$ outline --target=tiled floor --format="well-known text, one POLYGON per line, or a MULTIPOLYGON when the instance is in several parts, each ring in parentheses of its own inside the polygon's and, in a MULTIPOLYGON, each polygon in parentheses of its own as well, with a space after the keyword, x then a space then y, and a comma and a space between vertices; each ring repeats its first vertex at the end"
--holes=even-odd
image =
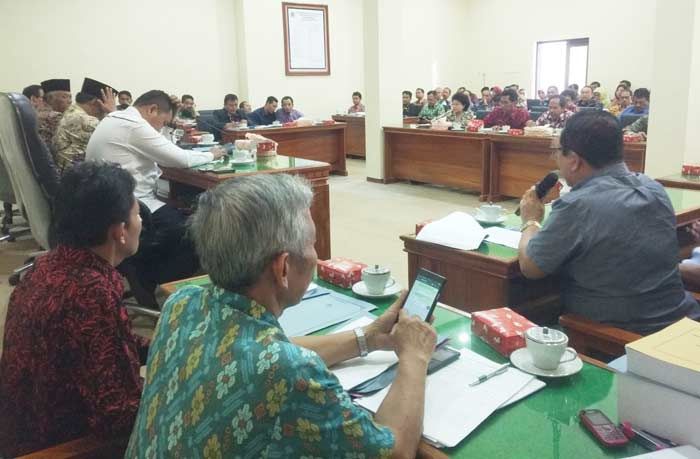
MULTIPOLYGON (((366 181, 364 160, 350 159, 347 161, 349 173, 347 177, 333 176, 330 179, 331 228, 332 244, 331 248, 333 256, 344 256, 370 264, 379 264, 389 267, 397 281, 405 286, 407 282, 407 260, 399 235, 413 232, 416 222, 442 217, 456 210, 471 212, 479 205, 478 196, 474 193, 460 191, 434 186, 403 183, 384 185, 366 181)), ((0 337, 2 333, 7 304, 11 290, 7 282, 8 276, 14 268, 22 264, 28 253, 38 248, 31 238, 12 243, 0 243, 0 337)), ((502 203, 509 210, 515 209, 516 201, 502 203)), ((147 328, 151 322, 145 319, 137 322, 147 328)))

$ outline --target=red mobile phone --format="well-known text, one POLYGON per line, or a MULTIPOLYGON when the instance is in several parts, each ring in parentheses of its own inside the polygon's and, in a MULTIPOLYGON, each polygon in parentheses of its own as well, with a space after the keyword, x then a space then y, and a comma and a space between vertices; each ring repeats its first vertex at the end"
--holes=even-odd
POLYGON ((593 435, 602 445, 609 447, 620 447, 627 444, 629 440, 619 428, 606 416, 599 409, 590 409, 588 410, 581 410, 579 413, 580 421, 593 435))

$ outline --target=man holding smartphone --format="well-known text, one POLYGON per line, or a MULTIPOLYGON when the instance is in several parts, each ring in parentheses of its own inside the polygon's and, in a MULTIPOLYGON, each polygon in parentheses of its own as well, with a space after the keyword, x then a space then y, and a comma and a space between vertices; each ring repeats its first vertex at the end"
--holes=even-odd
POLYGON ((171 296, 163 307, 160 322, 170 325, 158 327, 149 353, 167 358, 150 358, 141 406, 125 457, 163 456, 174 450, 184 457, 196 456, 203 450, 214 451, 223 457, 243 456, 248 457, 414 457, 421 437, 424 410, 426 375, 436 342, 436 332, 428 322, 401 309, 405 294, 373 323, 355 330, 322 336, 287 337, 277 321, 285 309, 299 303, 313 277, 316 266, 315 227, 309 210, 314 193, 306 182, 289 175, 258 175, 227 181, 201 195, 189 228, 202 264, 214 284, 213 288, 185 287, 171 296), (356 406, 328 366, 381 349, 395 351, 399 359, 397 376, 375 416, 356 406), (204 388, 212 388, 210 395, 205 397, 204 388), (239 228, 233 233, 221 228, 239 228), (252 220, 260 225, 245 225, 252 220), (192 340, 177 340, 178 335, 192 340), (183 423, 184 413, 191 417, 183 423))

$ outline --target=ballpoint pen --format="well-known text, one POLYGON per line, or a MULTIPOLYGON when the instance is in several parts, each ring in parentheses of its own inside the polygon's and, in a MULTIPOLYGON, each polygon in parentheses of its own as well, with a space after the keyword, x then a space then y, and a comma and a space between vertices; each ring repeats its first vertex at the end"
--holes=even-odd
POLYGON ((506 372, 510 365, 509 363, 505 363, 491 372, 484 375, 479 376, 475 381, 469 384, 469 388, 480 384, 498 375, 502 374, 506 372))

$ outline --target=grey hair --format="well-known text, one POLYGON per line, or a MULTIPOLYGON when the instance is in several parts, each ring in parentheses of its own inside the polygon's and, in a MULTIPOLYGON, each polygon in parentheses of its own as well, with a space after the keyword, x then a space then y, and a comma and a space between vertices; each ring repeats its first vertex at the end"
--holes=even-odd
POLYGON ((238 292, 253 285, 260 277, 268 265, 277 255, 286 252, 301 258, 313 234, 313 227, 309 223, 307 213, 312 203, 313 195, 309 182, 299 177, 283 174, 258 174, 229 180, 200 195, 197 209, 190 220, 190 232, 202 266, 209 275, 214 284, 232 291, 238 292))

